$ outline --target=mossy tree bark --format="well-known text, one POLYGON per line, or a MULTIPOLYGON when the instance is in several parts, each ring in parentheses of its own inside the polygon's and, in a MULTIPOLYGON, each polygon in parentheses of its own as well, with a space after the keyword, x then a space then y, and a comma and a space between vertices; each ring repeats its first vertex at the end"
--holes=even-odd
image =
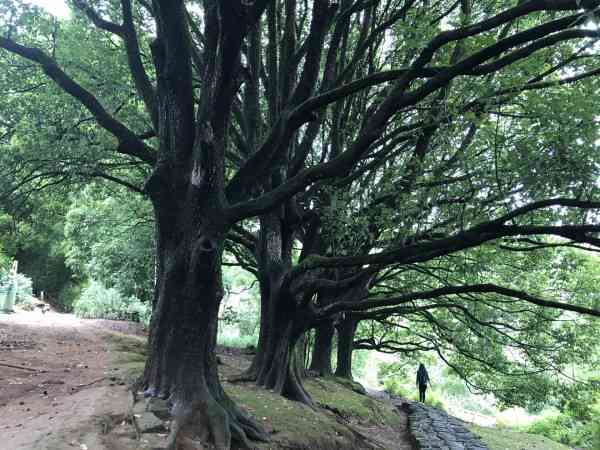
MULTIPOLYGON (((597 31, 582 27, 588 14, 580 9, 595 10, 600 0, 527 2, 488 14, 481 21, 443 31, 410 48, 406 67, 390 67, 383 50, 385 32, 408 18, 420 16, 426 25, 431 18, 417 10, 419 2, 407 1, 400 11, 382 2, 315 0, 311 2, 209 1, 199 3, 201 14, 187 12, 184 0, 158 0, 139 2, 144 14, 135 14, 131 0, 106 3, 122 7, 99 15, 87 1, 70 2, 98 28, 123 42, 124 58, 130 67, 131 83, 122 91, 137 90, 138 104, 127 93, 128 116, 102 104, 112 98, 100 89, 98 98, 88 88, 96 85, 89 77, 79 84, 50 52, 12 40, 45 34, 46 20, 19 20, 25 33, 1 33, 0 48, 40 65, 45 75, 87 110, 102 133, 102 146, 114 146, 117 172, 102 173, 104 162, 76 157, 68 160, 85 160, 83 175, 116 182, 153 200, 157 224, 157 275, 155 308, 145 380, 151 395, 169 395, 175 402, 174 446, 181 431, 189 430, 208 446, 229 447, 231 440, 261 435, 255 424, 245 418, 225 395, 218 381, 214 351, 218 308, 222 297, 220 266, 223 243, 232 226, 253 217, 288 218, 293 198, 305 196, 298 204, 310 210, 320 189, 360 180, 369 166, 377 171, 394 165, 393 179, 409 181, 411 198, 421 198, 435 181, 416 184, 414 167, 423 167, 428 175, 437 173, 432 161, 443 161, 440 174, 463 170, 463 151, 448 159, 443 145, 427 148, 427 142, 446 142, 444 135, 427 137, 422 123, 444 130, 447 119, 459 127, 465 124, 465 149, 469 146, 479 122, 469 117, 474 112, 484 120, 490 98, 474 98, 455 109, 456 117, 423 119, 405 111, 433 110, 428 104, 445 101, 451 82, 458 77, 478 77, 481 81, 540 51, 570 41, 597 37, 597 31), (149 74, 137 38, 138 29, 156 31, 152 51, 155 73, 149 74), (153 171, 144 190, 119 176, 122 169, 140 164, 153 171), (474 41, 497 30, 500 34, 487 45, 468 45, 461 57, 448 59, 448 44, 474 41), (403 153, 410 160, 403 175, 388 158, 403 153), (510 25, 523 17, 530 27, 513 32, 510 25), (412 157, 404 143, 416 142, 412 157), (334 103, 336 112, 332 115, 326 110, 334 103), (146 108, 146 120, 136 114, 146 108), (190 420, 197 411, 204 419, 190 420)), ((283 287, 286 274, 322 276, 324 271, 344 267, 365 268, 422 263, 505 237, 554 235, 570 241, 597 246, 598 224, 578 220, 571 225, 540 215, 540 225, 531 227, 531 216, 548 208, 599 209, 596 201, 570 197, 573 189, 564 189, 554 198, 540 198, 541 192, 523 191, 524 204, 498 217, 512 198, 509 189, 490 203, 466 196, 466 207, 474 214, 443 224, 444 234, 408 236, 395 219, 388 238, 361 254, 319 252, 290 270, 290 233, 279 231, 280 239, 264 241, 281 247, 264 267, 266 283, 263 293, 267 320, 261 324, 261 358, 256 369, 259 383, 307 402, 291 353, 298 338, 307 329, 336 313, 389 307, 388 312, 407 302, 467 293, 504 295, 540 306, 599 316, 599 311, 563 302, 547 301, 510 288, 487 284, 448 287, 386 299, 362 300, 351 305, 344 301, 325 307, 316 306, 311 294, 320 288, 283 287), (309 320, 312 306, 321 310, 315 320, 309 320), (481 223, 480 207, 489 212, 481 223)), ((583 68, 582 74, 553 83, 530 83, 531 75, 494 91, 492 97, 575 82, 598 74, 583 68)), ((338 372, 351 377, 351 339, 342 326, 338 372)), ((64 159, 46 176, 60 179, 81 173, 82 168, 64 159)), ((516 186, 532 174, 509 173, 516 186)), ((471 193, 473 180, 451 180, 471 193)), ((496 159, 481 151, 481 167, 496 159)), ((432 205, 449 203, 443 196, 428 203, 432 205)), ((416 217, 428 217, 433 212, 423 209, 416 217)), ((548 76, 544 67, 539 80, 548 76)))
POLYGON ((333 320, 328 320, 315 328, 315 337, 312 352, 311 362, 309 370, 323 377, 332 375, 332 360, 333 342, 335 331, 334 323, 333 320))
POLYGON ((349 316, 340 321, 337 327, 338 335, 337 360, 335 375, 343 378, 352 379, 352 364, 353 342, 358 322, 350 316, 349 316))

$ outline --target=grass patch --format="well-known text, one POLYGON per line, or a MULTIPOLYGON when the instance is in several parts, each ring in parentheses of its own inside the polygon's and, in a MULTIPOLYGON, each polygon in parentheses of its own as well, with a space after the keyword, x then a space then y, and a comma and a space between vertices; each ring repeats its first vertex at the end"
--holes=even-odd
POLYGON ((542 436, 527 433, 511 431, 503 428, 483 427, 472 424, 466 424, 470 430, 481 438, 490 450, 570 450, 570 447, 560 444, 542 436))
POLYGON ((348 429, 336 421, 334 416, 323 411, 313 409, 300 403, 288 400, 279 395, 249 383, 241 383, 231 384, 223 381, 224 389, 236 403, 247 411, 272 434, 272 442, 258 448, 284 448, 305 449, 330 448, 354 448, 355 438, 348 429))
MULTIPOLYGON (((326 407, 313 409, 305 405, 288 400, 277 394, 259 387, 252 383, 229 383, 226 378, 239 372, 250 362, 241 356, 221 355, 225 363, 219 367, 222 384, 227 394, 270 432, 272 441, 266 444, 258 445, 258 449, 292 449, 300 450, 362 448, 362 443, 352 431, 340 422, 332 410, 347 419, 364 424, 384 424, 395 426, 400 419, 392 406, 353 391, 357 386, 334 378, 322 379, 310 378, 305 381, 305 386, 317 404, 326 407)), ((113 367, 118 368, 118 375, 128 382, 132 382, 142 374, 147 353, 146 339, 116 332, 106 332, 113 367)))
POLYGON ((392 426, 398 425, 400 419, 393 406, 383 402, 378 401, 372 398, 354 391, 347 385, 348 381, 344 380, 340 381, 335 378, 310 378, 304 381, 304 385, 316 403, 327 408, 334 409, 346 418, 350 418, 355 419, 366 424, 386 424, 392 426))

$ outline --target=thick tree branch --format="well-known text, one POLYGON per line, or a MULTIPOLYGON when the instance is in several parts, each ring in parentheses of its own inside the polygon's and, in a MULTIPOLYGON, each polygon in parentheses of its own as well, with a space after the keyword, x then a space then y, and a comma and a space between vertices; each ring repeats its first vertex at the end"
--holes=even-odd
MULTIPOLYGON (((241 218, 266 212, 295 194, 317 180, 345 175, 382 133, 389 120, 395 113, 403 108, 416 104, 437 90, 446 86, 452 79, 463 74, 467 74, 488 60, 492 59, 517 46, 533 41, 533 43, 507 57, 506 64, 513 63, 528 56, 534 51, 564 40, 600 35, 597 31, 585 30, 570 30, 544 38, 547 35, 578 24, 585 15, 577 14, 537 26, 503 39, 469 56, 448 68, 441 71, 420 87, 412 91, 406 92, 409 81, 414 78, 423 67, 416 64, 405 74, 367 122, 362 132, 351 147, 335 159, 302 171, 273 190, 256 199, 235 205, 230 210, 231 217, 241 218)), ((281 117, 261 149, 246 164, 233 179, 227 189, 228 198, 234 203, 241 198, 240 194, 246 190, 256 174, 264 171, 282 144, 288 141, 293 132, 311 117, 312 109, 304 103, 293 111, 281 117)), ((549 8, 558 7, 558 3, 565 7, 565 2, 550 2, 549 8)), ((320 101, 335 101, 335 96, 320 101)))
POLYGON ((596 239, 589 236, 589 233, 600 233, 600 225, 525 226, 513 225, 505 225, 505 223, 530 212, 552 206, 557 206, 587 209, 600 209, 600 202, 561 198, 533 202, 517 209, 499 218, 475 225, 468 230, 459 232, 452 236, 400 247, 379 253, 345 257, 326 257, 313 255, 295 267, 289 277, 294 278, 304 271, 316 268, 335 267, 346 267, 376 264, 407 264, 427 261, 431 259, 474 247, 490 241, 509 236, 530 235, 556 235, 578 242, 584 242, 596 245, 596 239))
POLYGON ((121 0, 123 20, 123 27, 124 33, 122 37, 124 41, 131 74, 138 93, 142 98, 151 117, 155 130, 158 130, 158 115, 155 90, 148 76, 142 61, 137 34, 133 19, 131 0, 121 0))
POLYGON ((114 23, 104 19, 90 6, 85 1, 81 0, 72 0, 75 7, 84 13, 92 22, 95 26, 101 29, 109 32, 124 38, 126 31, 124 26, 114 23))
MULTIPOLYGON (((521 300, 543 307, 575 312, 596 317, 600 317, 600 310, 554 301, 541 299, 518 290, 507 288, 492 284, 474 284, 476 285, 450 286, 432 290, 414 293, 383 299, 370 299, 354 302, 337 302, 322 308, 316 313, 320 316, 330 316, 337 313, 345 311, 366 311, 374 308, 391 307, 395 307, 386 311, 391 314, 401 311, 396 308, 399 305, 408 303, 419 300, 429 300, 450 295, 467 294, 496 294, 521 300)), ((386 310, 376 310, 377 314, 384 314, 386 310)), ((406 307, 406 312, 411 312, 411 307, 406 307)), ((448 307, 448 305, 438 305, 438 307, 448 307)))
POLYGON ((6 37, 0 37, 0 47, 10 52, 37 63, 41 66, 46 75, 54 81, 59 87, 84 105, 92 114, 100 126, 117 138, 119 145, 117 151, 123 154, 131 155, 151 164, 155 162, 155 156, 153 150, 149 147, 134 133, 128 128, 109 114, 94 96, 65 73, 56 63, 53 59, 37 48, 32 48, 21 45, 6 37))

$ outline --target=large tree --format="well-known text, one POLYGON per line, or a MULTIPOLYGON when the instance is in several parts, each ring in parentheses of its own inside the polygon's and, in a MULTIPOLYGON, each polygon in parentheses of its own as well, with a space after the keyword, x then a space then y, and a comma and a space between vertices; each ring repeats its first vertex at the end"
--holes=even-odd
MULTIPOLYGON (((301 265, 287 271, 293 255, 289 231, 297 232, 298 223, 307 220, 298 207, 298 196, 311 201, 306 193, 338 180, 360 176, 371 159, 384 160, 402 149, 408 133, 426 137, 431 122, 447 122, 454 115, 477 114, 487 97, 500 97, 549 85, 567 84, 595 75, 594 68, 579 65, 575 76, 559 70, 569 62, 571 43, 597 38, 600 33, 587 25, 600 1, 558 0, 516 2, 502 9, 496 2, 442 2, 382 0, 246 1, 73 1, 74 6, 89 23, 82 33, 88 40, 101 40, 125 58, 135 96, 120 109, 105 106, 116 93, 92 72, 107 70, 105 63, 81 68, 68 54, 60 53, 60 31, 39 18, 39 11, 5 0, 0 3, 2 17, 0 47, 12 55, 30 61, 92 115, 94 127, 111 137, 102 150, 151 171, 142 189, 153 204, 156 225, 157 279, 149 355, 144 377, 148 395, 169 396, 174 405, 173 445, 190 437, 221 448, 229 448, 232 441, 247 445, 247 438, 266 439, 264 432, 227 397, 218 381, 215 347, 218 309, 223 295, 221 270, 223 249, 228 236, 240 240, 246 237, 242 227, 251 217, 272 225, 263 228, 265 248, 269 250, 270 295, 278 300, 265 316, 285 345, 272 345, 258 375, 263 384, 304 396, 298 385, 289 386, 288 362, 294 338, 314 321, 340 311, 383 306, 382 302, 363 302, 358 306, 339 301, 315 312, 310 308, 313 291, 331 281, 320 277, 331 268, 371 266, 372 273, 381 265, 416 263, 477 246, 502 237, 549 234, 589 243, 600 229, 591 218, 563 222, 528 225, 516 220, 547 207, 589 209, 599 206, 587 195, 582 199, 568 189, 560 190, 568 199, 525 194, 525 206, 503 213, 499 200, 481 221, 427 235, 408 233, 406 241, 395 241, 386 251, 361 255, 310 256, 311 245, 307 245, 301 265), (452 111, 438 111, 431 100, 442 98, 453 79, 482 90, 452 111), (488 77, 529 61, 538 54, 548 57, 548 67, 519 75, 510 70, 495 86, 488 77), (340 125, 347 114, 353 114, 355 129, 339 129, 329 152, 313 153, 314 146, 327 147, 328 130, 340 125)), ((84 174, 116 181, 140 193, 142 188, 95 166, 84 174)), ((423 155, 417 154, 408 165, 408 178, 423 155)), ((464 289, 499 289, 493 286, 460 287, 464 289)), ((502 192, 506 201, 515 193, 502 192)))

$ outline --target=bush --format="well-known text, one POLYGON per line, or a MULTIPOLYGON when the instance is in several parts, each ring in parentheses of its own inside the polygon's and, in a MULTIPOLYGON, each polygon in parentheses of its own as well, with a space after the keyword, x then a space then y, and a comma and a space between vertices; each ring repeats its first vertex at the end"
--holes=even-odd
POLYGON ((220 332, 217 337, 217 344, 226 347, 232 347, 246 349, 255 348, 257 344, 258 336, 245 336, 233 335, 229 333, 225 332, 220 332))
POLYGON ((55 302, 55 306, 61 310, 67 312, 72 312, 74 304, 81 295, 87 284, 83 283, 79 283, 74 281, 68 281, 61 289, 55 302))
MULTIPOLYGON (((407 386, 396 379, 391 377, 384 381, 384 390, 390 394, 414 401, 418 401, 419 395, 417 386, 407 386)), ((445 411, 446 410, 445 406, 434 391, 428 387, 426 395, 426 400, 425 404, 445 411)))
POLYGON ((22 301, 19 304, 20 309, 26 311, 34 311, 36 307, 37 301, 34 297, 29 297, 29 298, 22 301))
POLYGON ((151 313, 151 309, 149 305, 132 296, 128 297, 124 297, 115 288, 107 288, 99 282, 91 281, 90 285, 82 291, 81 295, 74 304, 74 312, 78 317, 87 318, 97 318, 117 320, 130 320, 143 323, 147 326, 149 322, 151 313))
POLYGON ((550 415, 537 420, 525 430, 529 433, 542 435, 552 440, 566 445, 592 449, 596 449, 600 448, 600 420, 593 420, 589 422, 583 422, 575 420, 569 414, 560 414, 550 415))
POLYGON ((23 309, 28 309, 29 304, 33 304, 32 280, 28 277, 19 273, 11 280, 8 271, 0 271, 0 286, 5 287, 10 287, 10 292, 5 295, 15 295, 14 300, 15 304, 19 304, 22 306, 27 303, 23 309), (16 285, 16 292, 12 291, 16 285))
POLYGON ((17 287, 16 296, 16 303, 18 304, 26 301, 30 301, 33 296, 32 284, 32 280, 28 277, 22 274, 17 273, 16 278, 17 287))
POLYGON ((593 421, 590 427, 591 435, 590 440, 590 444, 591 444, 590 448, 595 449, 600 449, 600 418, 598 418, 593 421))

